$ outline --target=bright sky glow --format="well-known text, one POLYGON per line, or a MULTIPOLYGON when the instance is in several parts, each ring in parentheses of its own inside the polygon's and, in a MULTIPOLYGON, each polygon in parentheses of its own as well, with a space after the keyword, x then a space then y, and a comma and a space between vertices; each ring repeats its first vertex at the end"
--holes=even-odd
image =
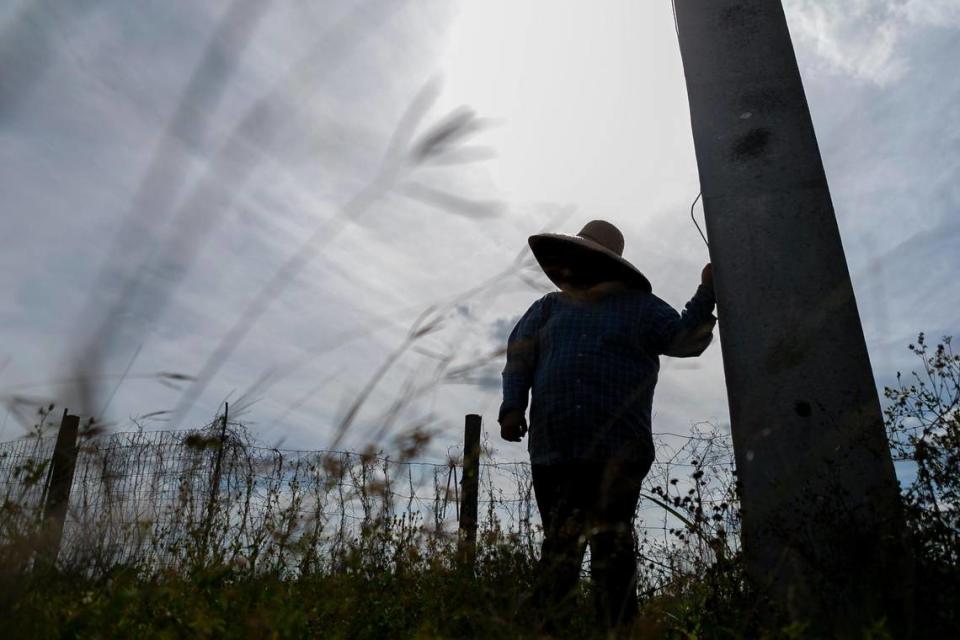
POLYGON ((689 176, 690 133, 682 71, 669 3, 608 2, 601 12, 591 3, 521 2, 465 3, 451 29, 442 62, 445 84, 444 101, 468 104, 484 115, 503 122, 487 139, 500 155, 489 166, 496 183, 512 201, 544 200, 580 203, 586 212, 597 205, 642 216, 642 208, 659 205, 670 198, 663 194, 689 176))
MULTIPOLYGON (((179 426, 203 424, 227 398, 247 402, 244 418, 264 441, 317 449, 330 443, 332 427, 427 306, 469 289, 507 267, 527 240, 564 211, 573 211, 557 231, 575 233, 588 219, 606 218, 625 231, 627 257, 646 273, 660 296, 678 308, 691 296, 708 253, 688 216, 699 187, 682 72, 670 1, 416 2, 261 3, 216 1, 142 4, 105 0, 57 6, 24 2, 6 7, 0 50, 6 66, 0 84, 0 193, 4 194, 0 235, 0 394, 6 402, 79 404, 70 364, 77 345, 103 318, 79 313, 116 299, 118 283, 143 265, 163 303, 130 303, 119 315, 123 338, 103 353, 94 395, 115 428, 131 428, 130 417, 175 407, 183 391, 157 383, 156 371, 197 373, 259 289, 314 231, 374 178, 403 113, 430 77, 443 77, 441 95, 417 128, 417 136, 462 104, 496 124, 468 142, 495 151, 495 158, 469 165, 418 167, 411 180, 467 200, 503 203, 497 216, 480 217, 419 201, 396 184, 349 224, 290 282, 247 333, 179 426), (178 112, 187 119, 164 165, 176 178, 137 210, 130 209, 178 112), (263 11, 237 43, 214 38, 218 24, 230 11, 263 11), (189 228, 183 251, 148 260, 163 239, 189 228), (115 234, 129 219, 137 222, 119 260, 112 252, 115 234), (222 48, 199 83, 189 84, 211 42, 222 48), (189 85, 212 93, 179 112, 189 85), (171 220, 210 225, 206 234, 171 220)), ((931 336, 959 333, 960 245, 960 87, 954 67, 960 56, 960 5, 954 0, 786 0, 785 6, 832 193, 878 386, 915 366, 904 348, 920 330, 931 336)), ((357 438, 372 432, 411 376, 423 384, 444 355, 460 366, 499 349, 514 321, 540 293, 513 277, 459 305, 418 351, 406 352, 375 388, 358 419, 357 438)), ((665 360, 655 403, 657 431, 685 433, 696 420, 728 421, 719 344, 694 362, 665 360)), ((441 431, 433 456, 458 443, 465 412, 483 413, 486 433, 502 458, 525 458, 524 446, 499 443, 495 426, 500 360, 479 369, 470 384, 437 384, 407 408, 400 425, 432 412, 441 431)), ((13 411, 2 422, 0 440, 20 435, 23 428, 13 411)))

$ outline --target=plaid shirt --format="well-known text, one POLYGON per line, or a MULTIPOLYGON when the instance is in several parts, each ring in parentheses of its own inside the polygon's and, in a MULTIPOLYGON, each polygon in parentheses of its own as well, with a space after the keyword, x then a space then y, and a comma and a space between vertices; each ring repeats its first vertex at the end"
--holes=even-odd
POLYGON ((526 410, 532 388, 528 450, 533 464, 549 464, 578 460, 607 460, 618 456, 626 462, 653 461, 651 417, 654 389, 659 373, 659 355, 690 357, 701 355, 712 339, 714 296, 712 289, 701 285, 681 315, 657 296, 637 290, 620 291, 594 301, 577 301, 560 292, 549 293, 535 302, 520 319, 508 339, 506 365, 503 371, 503 401, 499 416, 510 410, 526 410))

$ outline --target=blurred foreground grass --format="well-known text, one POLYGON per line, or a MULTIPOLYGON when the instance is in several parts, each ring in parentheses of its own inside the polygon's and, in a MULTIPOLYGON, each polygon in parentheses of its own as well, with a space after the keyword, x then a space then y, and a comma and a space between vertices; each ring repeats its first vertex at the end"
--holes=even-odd
MULTIPOLYGON (((593 621, 589 580, 582 580, 576 598, 560 611, 536 611, 526 603, 537 576, 536 526, 517 529, 494 517, 495 501, 479 535, 474 568, 464 566, 454 534, 415 518, 398 517, 382 507, 388 503, 385 483, 359 485, 363 517, 355 528, 332 527, 329 542, 321 545, 319 518, 312 531, 297 514, 304 470, 317 474, 314 488, 335 495, 347 485, 323 480, 358 473, 367 480, 376 458, 362 457, 360 467, 332 463, 280 468, 270 477, 286 479, 288 489, 273 489, 262 517, 252 522, 243 508, 243 527, 236 529, 238 500, 208 501, 209 485, 181 483, 173 523, 137 557, 111 552, 110 540, 80 537, 56 565, 43 559, 27 508, 5 497, 0 516, 0 635, 15 638, 538 638, 545 617, 560 621, 554 638, 597 638, 605 634, 593 621), (369 492, 378 487, 380 504, 369 492)), ((808 638, 804 625, 779 612, 746 577, 738 540, 739 507, 733 477, 725 474, 723 440, 711 437, 690 440, 697 460, 686 470, 693 483, 685 496, 677 478, 665 474, 647 497, 676 517, 677 527, 668 531, 674 544, 660 547, 642 534, 638 539, 638 592, 641 614, 631 628, 618 631, 616 638, 808 638)), ((894 459, 910 466, 915 473, 902 491, 910 551, 916 563, 913 597, 913 638, 960 637, 960 357, 952 352, 949 339, 931 349, 922 334, 911 348, 923 368, 885 391, 887 432, 894 459)), ((212 450, 201 437, 190 458, 199 470, 212 450)), ((43 470, 28 460, 22 482, 36 486, 44 476, 43 470)), ((893 638, 883 619, 858 638, 893 638)), ((238 460, 248 464, 251 450, 237 446, 238 460)), ((250 485, 240 481, 234 490, 241 498, 250 485)), ((346 502, 340 493, 340 523, 346 502)), ((259 477, 254 466, 244 478, 259 477)))

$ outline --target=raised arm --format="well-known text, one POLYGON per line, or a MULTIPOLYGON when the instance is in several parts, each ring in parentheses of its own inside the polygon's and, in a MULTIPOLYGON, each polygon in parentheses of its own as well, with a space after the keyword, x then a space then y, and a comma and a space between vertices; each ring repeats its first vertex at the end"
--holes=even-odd
POLYGON ((701 355, 712 340, 716 319, 712 314, 715 304, 711 267, 707 264, 702 275, 702 283, 692 298, 687 303, 683 312, 679 313, 657 297, 654 302, 652 323, 653 345, 657 353, 673 357, 693 357, 701 355))

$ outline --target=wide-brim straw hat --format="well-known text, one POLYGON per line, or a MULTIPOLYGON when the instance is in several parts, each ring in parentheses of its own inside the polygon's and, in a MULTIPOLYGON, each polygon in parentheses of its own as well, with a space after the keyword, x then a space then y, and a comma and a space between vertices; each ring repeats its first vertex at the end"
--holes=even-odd
POLYGON ((623 234, 611 223, 601 220, 595 220, 587 223, 577 235, 550 233, 537 234, 529 237, 528 243, 536 259, 549 278, 559 287, 561 283, 554 279, 553 268, 559 264, 574 270, 588 268, 593 272, 600 272, 610 280, 620 280, 631 286, 648 292, 652 292, 652 286, 643 273, 623 257, 624 241, 623 234))

